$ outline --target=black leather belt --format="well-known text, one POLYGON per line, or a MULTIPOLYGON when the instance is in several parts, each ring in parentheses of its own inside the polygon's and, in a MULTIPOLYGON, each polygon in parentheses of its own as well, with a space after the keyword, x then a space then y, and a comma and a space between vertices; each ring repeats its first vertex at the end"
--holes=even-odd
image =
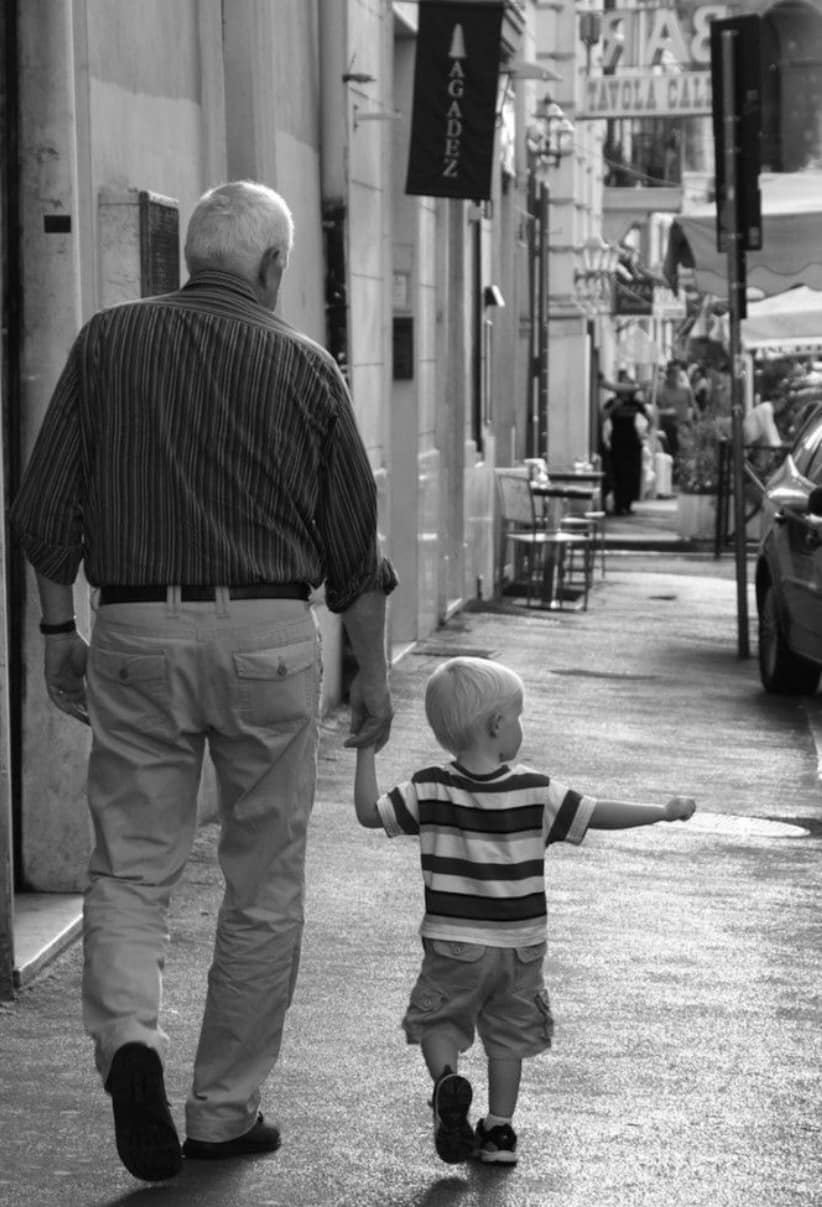
MULTIPOLYGON (((304 583, 261 583, 228 586, 229 598, 239 600, 270 599, 296 599, 308 601, 311 589, 304 583)), ((169 587, 164 585, 106 585, 99 588, 99 605, 104 605, 147 602, 166 602, 169 587)), ((207 602, 215 600, 217 588, 213 586, 183 585, 180 589, 181 602, 207 602)))

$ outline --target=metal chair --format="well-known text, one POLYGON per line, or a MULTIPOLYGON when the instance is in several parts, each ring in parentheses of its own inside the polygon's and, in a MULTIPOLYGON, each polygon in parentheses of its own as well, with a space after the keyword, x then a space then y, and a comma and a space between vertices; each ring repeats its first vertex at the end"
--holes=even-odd
MULTIPOLYGON (((509 546, 511 550, 514 582, 518 579, 518 567, 525 573, 527 603, 529 607, 536 592, 542 605, 561 607, 566 586, 566 555, 580 549, 585 557, 591 540, 587 536, 558 528, 554 529, 547 527, 536 507, 527 471, 513 468, 495 470, 501 525, 501 536, 499 585, 501 590, 509 546)), ((587 607, 587 587, 583 596, 587 607)))

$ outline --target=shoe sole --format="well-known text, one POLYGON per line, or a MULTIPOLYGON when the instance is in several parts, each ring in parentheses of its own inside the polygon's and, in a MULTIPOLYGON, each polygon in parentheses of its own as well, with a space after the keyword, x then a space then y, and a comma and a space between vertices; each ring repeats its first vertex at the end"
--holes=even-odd
POLYGON ((154 1182, 170 1180, 182 1171, 182 1156, 178 1135, 168 1108, 159 1057, 155 1065, 142 1059, 125 1062, 111 1074, 108 1085, 112 1098, 117 1152, 125 1168, 140 1181, 154 1182))
POLYGON ((471 1084, 461 1076, 455 1074, 447 1077, 441 1084, 435 1094, 435 1145, 437 1153, 444 1162, 454 1164, 465 1162, 473 1155, 474 1143, 474 1133, 467 1120, 473 1096, 471 1084))
POLYGON ((515 1165, 518 1159, 517 1154, 503 1150, 491 1153, 486 1153, 481 1150, 479 1154, 479 1158, 482 1163, 506 1165, 515 1165))
POLYGON ((281 1142, 278 1135, 276 1141, 272 1140, 264 1143, 240 1143, 236 1141, 231 1141, 219 1143, 199 1142, 195 1140, 188 1139, 184 1142, 182 1152, 185 1159, 202 1160, 223 1160, 239 1157, 269 1154, 279 1150, 281 1142))

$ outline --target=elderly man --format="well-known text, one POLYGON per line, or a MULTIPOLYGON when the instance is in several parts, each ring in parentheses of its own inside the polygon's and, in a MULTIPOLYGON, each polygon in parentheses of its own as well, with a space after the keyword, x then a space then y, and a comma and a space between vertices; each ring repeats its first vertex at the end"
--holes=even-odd
POLYGON ((275 1150, 280 1131, 259 1112, 261 1086, 275 1062, 298 968, 302 932, 305 843, 315 784, 321 663, 319 635, 309 592, 324 583, 327 606, 342 615, 359 668, 352 686, 352 744, 385 744, 392 716, 385 651, 385 601, 397 578, 378 550, 375 484, 344 381, 328 353, 273 314, 293 241, 293 220, 284 199, 266 186, 241 180, 205 193, 190 219, 185 250, 190 279, 180 291, 100 312, 80 331, 56 388, 14 506, 11 523, 38 577, 47 689, 54 705, 92 725, 88 796, 95 838, 84 910, 83 1012, 104 1085, 112 1097, 118 1153, 134 1176, 151 1182, 170 1178, 181 1169, 181 1146, 165 1096, 163 1065, 168 1041, 158 1022, 168 903, 190 853, 197 817, 197 792, 206 743, 217 772, 221 830, 218 853, 225 886, 186 1121, 185 1156, 209 1159, 275 1150), (73 585, 81 563, 97 597, 90 649, 74 627, 73 585))

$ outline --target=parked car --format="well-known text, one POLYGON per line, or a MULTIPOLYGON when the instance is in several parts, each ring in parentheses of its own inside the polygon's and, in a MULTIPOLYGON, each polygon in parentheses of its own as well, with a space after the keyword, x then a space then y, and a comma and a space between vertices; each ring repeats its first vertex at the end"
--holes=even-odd
POLYGON ((758 553, 755 582, 758 619, 758 653, 761 682, 769 692, 792 694, 814 694, 822 672, 822 404, 815 404, 806 415, 783 462, 767 481, 762 503, 763 515, 762 537, 758 553))

